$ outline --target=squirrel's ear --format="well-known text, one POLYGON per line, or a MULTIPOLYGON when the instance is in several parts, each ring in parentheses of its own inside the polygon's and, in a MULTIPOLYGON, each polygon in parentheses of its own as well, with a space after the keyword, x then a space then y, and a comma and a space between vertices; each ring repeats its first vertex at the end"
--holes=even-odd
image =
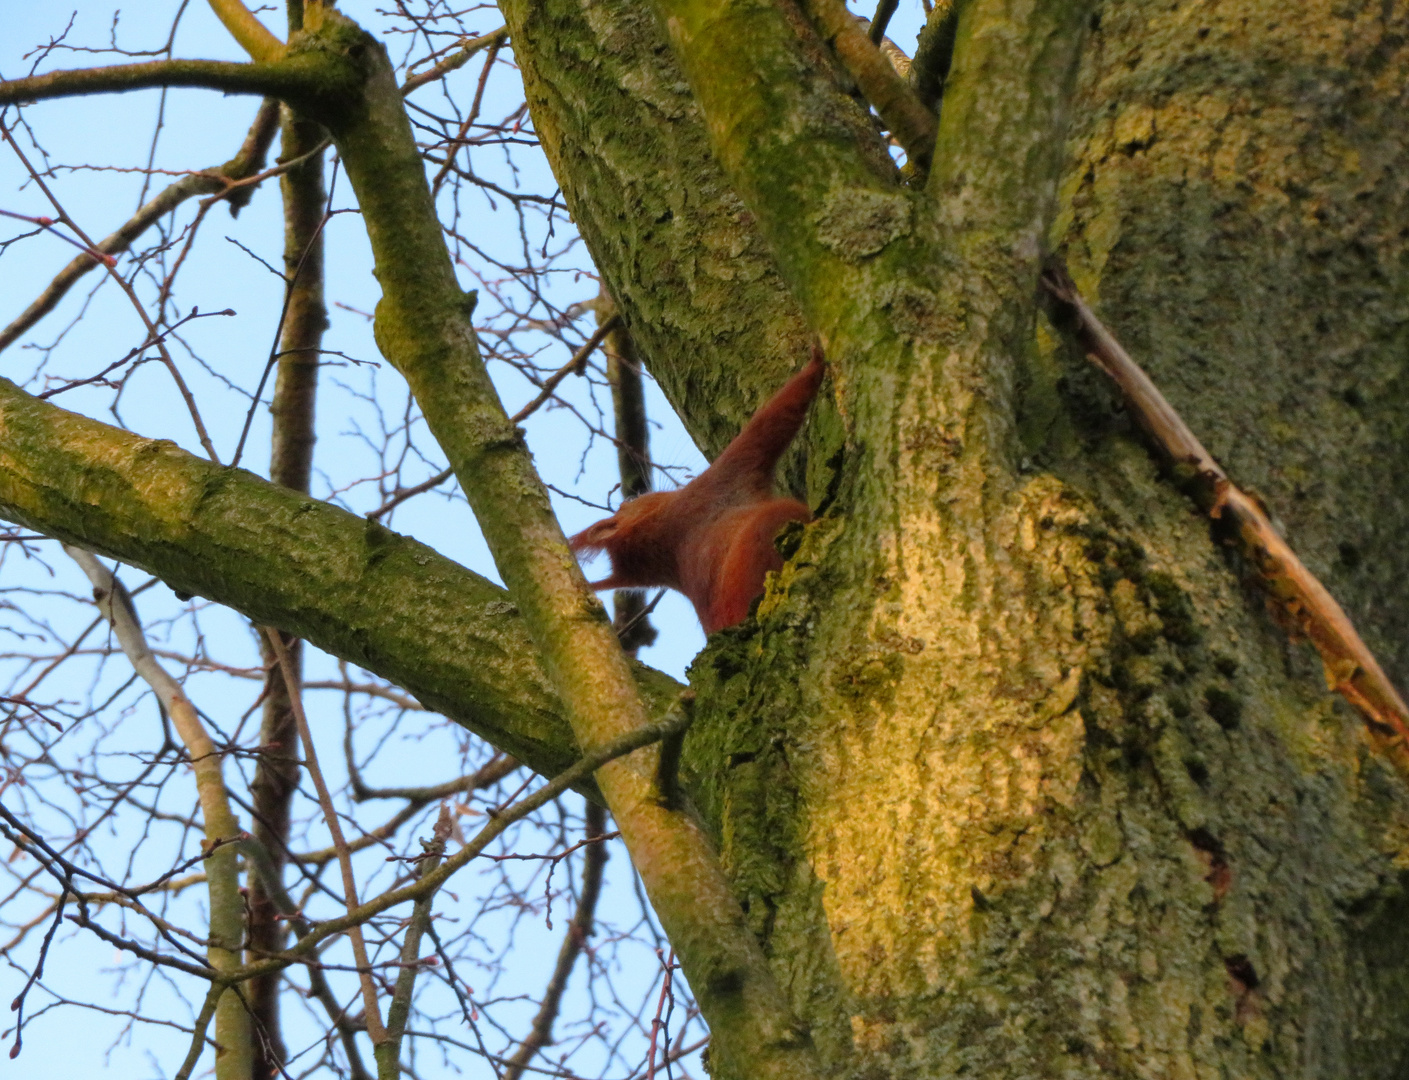
POLYGON ((595 523, 568 540, 569 548, 575 552, 604 550, 612 541, 619 531, 620 522, 617 514, 595 523))

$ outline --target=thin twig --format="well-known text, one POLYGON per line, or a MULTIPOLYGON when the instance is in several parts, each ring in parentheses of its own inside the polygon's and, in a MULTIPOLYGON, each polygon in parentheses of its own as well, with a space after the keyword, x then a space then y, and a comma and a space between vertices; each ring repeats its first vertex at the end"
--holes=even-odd
POLYGON ((466 140, 469 133, 480 113, 489 77, 505 38, 500 37, 490 43, 489 52, 480 75, 470 109, 456 136, 449 141, 446 150, 446 158, 431 183, 431 195, 435 198, 452 168, 459 148, 466 140))
POLYGON ((600 841, 605 837, 605 809, 589 801, 585 809, 587 837, 578 905, 564 937, 555 966, 528 1034, 508 1061, 500 1080, 520 1080, 527 1066, 542 1048, 551 1044, 553 1028, 570 975, 593 930, 607 854, 606 845, 600 841))
POLYGON ((75 258, 61 270, 35 300, 0 333, 0 350, 5 349, 53 310, 76 282, 99 263, 129 249, 133 241, 154 223, 191 197, 213 193, 215 198, 230 198, 232 213, 239 208, 240 200, 231 197, 237 190, 243 193, 243 202, 247 202, 253 190, 243 185, 256 183, 268 174, 243 179, 249 171, 258 169, 264 160, 277 118, 277 103, 267 102, 262 105, 238 155, 220 168, 184 175, 147 202, 126 222, 96 245, 99 257, 86 253, 75 258))
POLYGON ((42 976, 45 963, 56 931, 63 919, 64 904, 68 897, 69 891, 65 882, 61 887, 60 895, 54 906, 54 917, 43 939, 35 966, 18 995, 13 1000, 10 1007, 16 1014, 14 1043, 9 1053, 10 1060, 17 1058, 21 1052, 24 1021, 23 1009, 28 993, 42 976))
POLYGON ((449 479, 454 475, 453 469, 447 468, 424 481, 409 488, 398 490, 381 506, 365 515, 371 522, 377 520, 404 502, 418 495, 437 487, 449 479))
POLYGON ((248 965, 231 978, 242 980, 301 961, 320 943, 330 937, 342 933, 384 911, 439 889, 456 872, 481 853, 510 826, 589 777, 607 763, 656 742, 690 725, 691 715, 678 700, 661 719, 628 732, 591 751, 529 796, 493 814, 490 821, 457 853, 444 861, 434 872, 415 882, 383 894, 344 915, 320 923, 292 949, 281 956, 248 965))
MULTIPOLYGON (((44 391, 35 395, 38 400, 47 400, 58 395, 86 385, 104 382, 107 375, 137 358, 154 342, 149 338, 138 346, 133 348, 122 358, 108 365, 93 375, 80 379, 76 379, 44 391)), ((194 320, 211 317, 225 317, 237 315, 233 309, 226 309, 215 312, 201 312, 194 308, 189 314, 167 328, 161 336, 169 336, 182 326, 194 320)))
MULTIPOLYGON (((109 259, 104 265, 109 275, 128 298, 148 332, 186 405, 203 448, 211 461, 219 465, 219 458, 202 419, 194 398, 154 323, 148 315, 133 287, 116 269, 115 260, 109 259)), ((0 135, 10 146, 30 176, 54 208, 58 218, 79 237, 90 252, 98 252, 97 245, 68 214, 39 173, 31 164, 6 125, 0 120, 0 135)))
POLYGON ((55 228, 55 220, 46 216, 38 215, 29 215, 0 208, 0 215, 33 224, 77 248, 92 260, 111 266, 115 264, 115 260, 111 255, 80 242, 55 228))
MULTIPOLYGON (((575 352, 570 360, 545 380, 539 394, 509 419, 511 425, 520 424, 545 403, 553 394, 560 383, 570 374, 580 374, 585 362, 616 325, 620 318, 614 315, 594 331, 593 335, 575 352)), ((408 499, 437 487, 453 476, 453 469, 448 468, 413 487, 398 490, 381 506, 366 514, 367 520, 376 521, 408 499)))
MULTIPOLYGON (((294 714, 304 751, 306 770, 314 784, 320 806, 336 850, 343 882, 345 902, 350 917, 359 907, 351 858, 331 794, 319 766, 315 749, 289 652, 277 630, 267 627, 264 632, 277 657, 288 687, 289 702, 294 714)), ((362 989, 368 1033, 375 1047, 383 1041, 385 1034, 365 943, 359 919, 350 924, 347 929, 357 965, 362 989)))
POLYGON ((118 949, 156 966, 169 967, 199 978, 209 980, 213 979, 216 973, 208 967, 202 967, 156 951, 123 938, 91 920, 87 915, 83 913, 66 917, 70 922, 93 933, 99 938, 118 949))
MULTIPOLYGON (((668 999, 673 1011, 673 972, 676 966, 673 948, 667 958, 662 958, 663 966, 663 979, 655 1015, 652 1020, 648 1047, 646 1080, 654 1080, 656 1068, 656 1052, 658 1038, 665 1024, 662 1016, 668 999)), ((665 1043, 667 1069, 669 1066, 669 1039, 667 1030, 665 1043)), ((659 959, 662 951, 658 949, 657 954, 659 959)))

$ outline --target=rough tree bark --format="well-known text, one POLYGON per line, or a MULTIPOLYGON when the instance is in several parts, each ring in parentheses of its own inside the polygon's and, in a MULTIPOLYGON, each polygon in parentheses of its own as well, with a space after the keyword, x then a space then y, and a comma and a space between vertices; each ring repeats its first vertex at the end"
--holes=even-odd
MULTIPOLYGON (((820 333, 833 371, 810 431, 807 486, 818 520, 783 537, 791 559, 747 624, 716 636, 691 670, 698 699, 683 777, 796 1024, 749 1029, 729 977, 757 978, 747 959, 709 957, 686 896, 668 888, 674 927, 697 940, 684 970, 714 1007, 715 1075, 1400 1077, 1409 1068, 1406 785, 1368 748, 1359 719, 1327 690, 1313 655, 1271 619, 1248 574, 1140 445, 1108 388, 1043 315, 1036 278, 1045 253, 1063 252, 1077 282, 1236 480, 1261 492, 1401 686, 1409 681, 1405 369, 1409 329, 1409 6, 1402 2, 960 2, 931 175, 905 183, 803 15, 785 4, 689 0, 503 0, 544 149, 640 354, 706 449, 715 452, 820 333), (766 1045, 766 1070, 737 1054, 766 1045)), ((616 665, 597 687, 563 678, 565 656, 599 656, 589 601, 565 602, 578 582, 523 582, 524 566, 549 567, 561 538, 506 517, 484 526, 532 536, 504 572, 522 621, 478 582, 475 604, 457 606, 452 572, 383 530, 358 535, 326 509, 317 560, 426 583, 421 626, 389 595, 385 616, 337 591, 301 592, 249 536, 275 549, 297 542, 295 500, 236 476, 217 489, 175 451, 125 442, 6 389, 0 443, 0 506, 9 518, 126 559, 407 683, 534 765, 563 759, 594 725, 569 691, 625 700, 616 665), (449 659, 408 660, 416 635, 457 624, 478 635, 504 622, 525 682, 455 688, 449 659), (271 523, 250 511, 292 499, 271 523)), ((351 171, 397 149, 370 146, 358 95, 368 43, 332 22, 295 43, 297 65, 206 74, 207 84, 297 98, 333 127, 351 171), (325 54, 342 81, 309 82, 325 54)), ((495 515, 493 483, 463 467, 500 453, 492 409, 457 413, 465 370, 451 366, 446 401, 423 403, 449 454, 481 515, 495 515)), ((398 251, 378 265, 392 300, 382 346, 418 387, 414 305, 461 351, 443 284, 394 274, 398 251)), ((608 799, 639 797, 635 778, 603 782, 608 799)), ((653 818, 638 827, 656 841, 675 826, 653 818)), ((433 243, 408 231, 381 244, 433 243)))
MULTIPOLYGON (((831 1067, 877 1075, 1399 1075, 1403 1068, 1403 787, 1368 750, 1348 709, 1326 692, 1313 654, 1288 643, 1240 568, 1132 438, 1108 389, 1036 311, 1029 249, 1010 247, 1022 270, 970 261, 953 292, 993 290, 1020 310, 977 369, 963 370, 964 341, 982 340, 986 298, 966 299, 955 323, 917 327, 899 303, 854 363, 880 367, 887 336, 946 336, 934 359, 864 374, 841 363, 850 496, 810 531, 752 633, 722 635, 692 670, 702 709, 689 743, 697 794, 718 831, 738 891, 831 1067), (980 478, 965 477, 964 457, 987 438, 1001 447, 980 478), (983 427, 979 398, 1013 426, 996 438, 983 427)), ((1405 5, 1111 4, 1062 7, 1086 21, 1044 247, 1066 253, 1080 281, 1232 473, 1267 496, 1305 558, 1341 598, 1401 685, 1409 675, 1404 535, 1405 273, 1405 5)), ((709 431, 675 381, 689 337, 658 344, 638 324, 674 326, 633 295, 665 227, 685 228, 637 192, 668 202, 678 186, 650 181, 653 152, 669 161, 706 133, 652 22, 626 4, 563 2, 507 7, 538 119, 579 223, 661 380, 699 432, 709 431), (610 168, 634 182, 591 182, 610 168)), ((1051 68, 1013 63, 1039 8, 975 1, 962 14, 930 196, 958 264, 1005 226, 1000 199, 1029 200, 1012 134, 978 147, 967 175, 951 163, 1051 68)), ((693 87, 708 94, 714 65, 687 61, 693 87)), ((734 169, 746 175, 764 149, 746 141, 734 169)), ((705 287, 690 281, 676 303, 688 313, 705 287)), ((881 278, 866 299, 884 309, 891 283, 881 278)))

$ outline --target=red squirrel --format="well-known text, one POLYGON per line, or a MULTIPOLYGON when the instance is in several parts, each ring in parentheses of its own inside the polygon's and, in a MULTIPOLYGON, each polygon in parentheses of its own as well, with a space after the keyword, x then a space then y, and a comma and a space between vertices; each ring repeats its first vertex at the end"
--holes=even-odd
POLYGON ((810 520, 809 507, 795 499, 774 495, 774 467, 799 430, 826 371, 821 349, 814 346, 810 362, 765 403, 737 436, 705 471, 677 491, 647 493, 625 503, 615 514, 592 525, 568 540, 573 552, 606 552, 611 559, 612 575, 591 585, 595 589, 669 586, 689 597, 707 634, 738 623, 747 617, 752 601, 763 592, 766 574, 784 565, 772 542, 784 522, 810 520))

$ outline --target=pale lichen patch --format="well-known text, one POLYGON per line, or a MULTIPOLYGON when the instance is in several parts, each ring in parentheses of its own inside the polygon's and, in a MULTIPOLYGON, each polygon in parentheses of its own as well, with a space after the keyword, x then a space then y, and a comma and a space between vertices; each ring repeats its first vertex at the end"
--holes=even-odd
POLYGON ((1073 588, 1073 580, 1093 574, 1080 537, 1053 523, 1084 518, 1070 492, 1049 477, 1038 479, 1015 495, 1000 532, 1010 544, 1000 560, 954 544, 932 503, 927 518, 918 498, 907 505, 904 548, 890 546, 888 602, 875 607, 866 637, 874 646, 861 668, 851 668, 850 714, 816 760, 807 789, 830 794, 810 807, 809 841, 840 969, 854 992, 863 996, 936 991, 945 977, 946 959, 961 950, 976 911, 1028 878, 1051 810, 1077 801, 1085 737, 1078 701, 1086 650, 1098 648, 1104 632, 1090 625, 1083 646, 1049 639, 1043 625, 1089 624, 1077 598, 1098 585, 1073 588), (865 671, 876 684, 858 699, 854 679, 865 671), (926 648, 908 653, 895 643, 922 639, 926 648), (912 793, 876 802, 877 790, 912 793), (1018 670, 1010 666, 1013 655, 1025 657, 1018 670))
POLYGON ((865 189, 843 188, 829 193, 816 220, 818 240, 829 250, 849 261, 856 261, 877 254, 893 241, 909 234, 912 229, 912 206, 909 198, 901 193, 890 193, 865 189))

